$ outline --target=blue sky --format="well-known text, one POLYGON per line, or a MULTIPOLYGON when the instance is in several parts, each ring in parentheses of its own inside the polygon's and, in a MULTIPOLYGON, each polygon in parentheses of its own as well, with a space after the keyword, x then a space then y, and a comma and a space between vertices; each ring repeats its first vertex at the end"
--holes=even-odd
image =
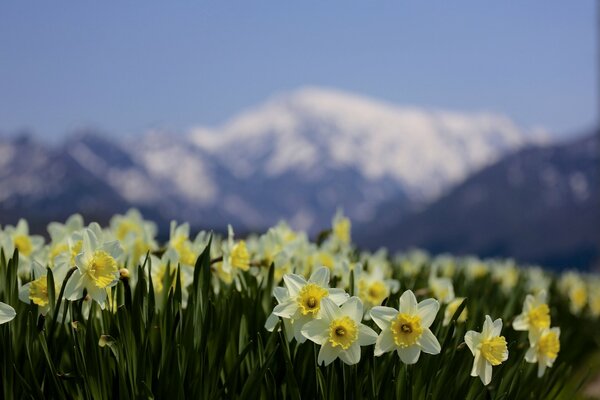
POLYGON ((373 2, 325 1, 280 2, 272 1, 220 2, 94 2, 28 1, 0 3, 0 133, 10 133, 25 127, 46 138, 56 138, 79 127, 94 126, 116 135, 138 133, 151 128, 164 128, 182 131, 194 125, 214 125, 271 95, 306 85, 325 85, 401 104, 469 111, 487 110, 505 113, 522 125, 541 125, 557 134, 579 133, 596 121, 597 93, 596 12, 593 0, 563 1, 515 2, 453 1, 410 2, 384 1, 373 2))

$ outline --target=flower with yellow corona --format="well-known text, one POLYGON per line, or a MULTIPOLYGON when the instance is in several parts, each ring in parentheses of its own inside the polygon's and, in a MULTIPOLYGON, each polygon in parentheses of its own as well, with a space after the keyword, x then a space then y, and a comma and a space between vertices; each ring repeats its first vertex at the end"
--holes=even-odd
MULTIPOLYGON (((465 299, 462 297, 458 297, 451 301, 446 307, 444 314, 443 326, 447 326, 451 323, 452 318, 458 309, 458 308, 465 299)), ((468 316, 468 311, 466 306, 456 320, 457 322, 462 323, 466 321, 468 316)))
MULTIPOLYGON (((25 303, 30 304, 32 303, 38 305, 38 310, 41 315, 46 315, 50 307, 47 282, 47 269, 43 267, 43 266, 35 260, 32 264, 33 280, 23 285, 19 290, 19 299, 25 303)), ((60 282, 64 279, 64 275, 57 270, 58 274, 54 275, 55 282, 60 282)), ((59 289, 58 285, 55 290, 59 289)))
POLYGON ((378 306, 373 308, 370 313, 372 319, 381 330, 375 346, 375 356, 380 356, 387 352, 395 350, 404 364, 415 364, 418 360, 422 351, 431 355, 439 354, 441 350, 439 342, 430 329, 439 309, 439 302, 434 299, 427 299, 418 303, 412 291, 408 290, 400 298, 399 310, 389 307, 378 306))
POLYGON ((381 305, 386 298, 392 293, 396 293, 399 289, 400 285, 398 281, 393 279, 386 279, 384 275, 383 267, 376 264, 372 266, 369 271, 363 270, 359 263, 354 269, 355 277, 355 286, 354 291, 363 302, 365 310, 365 316, 371 318, 368 312, 372 307, 381 305))
POLYGON ((350 220, 346 217, 344 217, 342 212, 337 212, 332 222, 332 230, 333 236, 336 240, 345 245, 350 243, 351 237, 351 224, 350 220))
POLYGON ((489 315, 486 315, 484 324, 481 332, 469 331, 466 333, 464 338, 465 342, 474 356, 474 362, 471 372, 471 376, 475 377, 479 376, 483 384, 487 385, 491 382, 492 376, 492 367, 499 365, 508 359, 508 352, 506 339, 500 335, 502 328, 502 321, 500 318, 493 321, 489 315))
POLYGON ((318 355, 317 364, 330 365, 335 359, 339 358, 348 365, 356 364, 360 361, 361 351, 360 347, 374 344, 378 338, 376 332, 362 323, 363 309, 362 303, 358 297, 351 297, 340 308, 331 298, 322 298, 321 303, 322 312, 321 318, 313 320, 305 324, 301 331, 305 337, 321 346, 318 355))
POLYGON ((92 299, 99 303, 102 309, 105 307, 107 298, 107 289, 116 285, 119 279, 119 264, 117 260, 122 255, 122 250, 118 241, 104 242, 103 234, 98 224, 93 223, 83 232, 82 247, 82 252, 77 255, 75 261, 77 269, 70 278, 65 289, 65 297, 69 300, 76 300, 82 298, 84 288, 92 299))
POLYGON ((546 291, 542 291, 534 295, 527 295, 524 303, 522 313, 516 317, 512 324, 514 329, 518 331, 539 330, 550 327, 550 311, 546 301, 546 291))
POLYGON ((451 278, 430 276, 429 281, 429 287, 434 297, 440 302, 445 304, 450 302, 455 299, 455 294, 453 284, 451 278))
POLYGON ((313 272, 308 281, 302 276, 295 274, 287 274, 283 276, 284 283, 289 295, 285 301, 277 305, 273 310, 273 314, 285 319, 291 319, 294 335, 297 341, 301 343, 305 341, 306 337, 302 335, 301 331, 303 326, 308 322, 323 315, 321 306, 323 299, 328 298, 337 305, 343 304, 350 296, 341 289, 333 288, 329 288, 329 282, 330 274, 329 269, 322 267, 313 272))
POLYGON ((546 368, 552 367, 560 350, 560 328, 556 327, 552 328, 545 328, 541 330, 533 330, 529 332, 529 337, 530 347, 525 356, 525 360, 530 363, 538 363, 538 377, 543 377, 546 368))

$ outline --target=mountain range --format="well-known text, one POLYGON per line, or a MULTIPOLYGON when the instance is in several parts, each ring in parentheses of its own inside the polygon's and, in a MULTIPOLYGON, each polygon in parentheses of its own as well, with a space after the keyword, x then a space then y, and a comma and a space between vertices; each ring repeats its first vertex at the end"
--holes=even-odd
MULTIPOLYGON (((61 220, 75 211, 104 223, 113 214, 134 206, 140 208, 146 217, 156 220, 164 231, 170 219, 185 220, 197 228, 222 230, 230 222, 238 232, 260 231, 284 218, 296 227, 314 233, 327 226, 332 216, 339 207, 355 222, 359 244, 372 245, 374 238, 394 248, 404 248, 411 238, 390 240, 394 229, 435 208, 455 190, 498 163, 533 146, 540 151, 551 148, 543 130, 518 126, 507 117, 489 112, 465 113, 400 106, 335 90, 312 87, 277 95, 215 127, 197 127, 183 133, 153 131, 119 139, 91 130, 77 132, 58 145, 50 145, 27 136, 0 138, 0 224, 14 223, 20 216, 26 216, 39 231, 50 220, 61 220)), ((429 246, 424 232, 423 239, 413 243, 429 246)), ((478 250, 476 246, 459 248, 465 251, 478 250)), ((444 246, 430 246, 434 250, 444 246)))

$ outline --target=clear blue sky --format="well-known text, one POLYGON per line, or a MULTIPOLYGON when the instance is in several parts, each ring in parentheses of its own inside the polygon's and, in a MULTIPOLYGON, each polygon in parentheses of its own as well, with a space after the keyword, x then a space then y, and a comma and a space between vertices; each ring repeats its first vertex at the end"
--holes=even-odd
POLYGON ((558 134, 576 133, 596 121, 597 91, 596 13, 594 0, 560 1, 495 2, 476 0, 402 3, 397 1, 358 2, 346 1, 224 1, 204 3, 193 1, 162 2, 140 1, 113 2, 71 1, 5 1, 0 3, 0 134, 26 127, 47 138, 56 138, 81 126, 96 126, 116 135, 139 132, 155 127, 183 130, 193 125, 216 125, 237 112, 276 93, 307 85, 334 87, 402 104, 470 111, 489 110, 507 114, 523 125, 541 125, 558 134))

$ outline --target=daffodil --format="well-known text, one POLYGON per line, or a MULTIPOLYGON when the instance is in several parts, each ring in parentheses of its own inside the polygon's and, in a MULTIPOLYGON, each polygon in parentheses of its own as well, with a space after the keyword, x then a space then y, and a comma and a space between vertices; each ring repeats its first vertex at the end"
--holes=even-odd
POLYGON ((516 317, 513 323, 513 328, 518 331, 539 330, 550 327, 550 311, 546 301, 547 296, 546 291, 542 291, 534 295, 527 295, 523 306, 522 313, 516 317))
POLYGON ((429 281, 429 287, 434 296, 439 302, 444 303, 450 303, 455 298, 455 294, 453 284, 451 278, 430 276, 429 281))
MULTIPOLYGON (((275 287, 273 291, 273 295, 278 303, 279 304, 286 303, 289 299, 289 293, 287 289, 283 287, 275 287)), ((270 332, 272 332, 280 319, 273 311, 268 317, 265 324, 265 328, 270 332)), ((292 325, 291 319, 287 318, 283 318, 283 323, 285 328, 285 332, 287 340, 290 341, 294 338, 294 331, 292 325)))
MULTIPOLYGON (((33 280, 23 285, 19 290, 19 299, 24 302, 29 304, 32 303, 37 304, 40 315, 46 315, 50 307, 47 282, 47 269, 42 266, 39 262, 35 261, 32 263, 33 280)), ((58 287, 57 282, 62 282, 66 274, 60 273, 54 276, 55 284, 55 292, 58 287)))
POLYGON ((538 377, 544 376, 545 368, 551 368, 560 350, 560 328, 556 327, 553 328, 545 328, 541 330, 531 330, 529 333, 529 337, 530 347, 525 356, 525 360, 530 363, 538 363, 538 377))
POLYGON ((82 252, 76 256, 75 261, 77 268, 69 280, 65 289, 65 297, 69 300, 76 300, 82 298, 84 289, 85 289, 92 299, 99 303, 102 309, 105 307, 107 298, 107 290, 116 285, 119 279, 119 263, 117 259, 121 256, 122 250, 118 241, 104 242, 103 234, 100 227, 96 223, 92 223, 89 228, 85 229, 83 233, 82 246, 82 252))
POLYGON ((343 215, 342 211, 338 211, 334 217, 332 223, 332 233, 334 238, 340 243, 344 245, 349 245, 351 238, 351 223, 349 219, 343 215))
POLYGON ((273 310, 273 314, 285 319, 290 319, 292 324, 294 335, 297 341, 301 343, 305 341, 306 337, 302 335, 301 330, 306 323, 322 316, 322 300, 326 298, 330 299, 337 305, 343 304, 350 296, 341 289, 333 288, 329 288, 329 269, 322 267, 313 272, 308 281, 302 276, 295 274, 287 274, 283 276, 284 283, 289 295, 285 301, 277 305, 273 310))
POLYGON ((8 322, 15 318, 16 314, 16 312, 13 307, 5 303, 1 302, 0 303, 0 324, 3 324, 8 322))
POLYGON ((321 317, 305 324, 301 331, 305 337, 321 346, 318 355, 317 363, 327 365, 339 358, 345 363, 351 365, 359 363, 361 355, 361 346, 367 346, 375 343, 377 339, 377 333, 367 326, 361 323, 363 312, 362 302, 356 297, 352 297, 340 307, 330 298, 322 298, 321 303, 322 312, 321 317))
POLYGON ((385 279, 383 268, 380 264, 371 265, 369 270, 363 270, 359 263, 354 269, 354 274, 355 286, 354 291, 363 302, 365 310, 365 315, 371 318, 368 312, 372 307, 381 305, 384 300, 392 293, 396 293, 399 289, 400 285, 398 281, 393 279, 385 279))
POLYGON ((1 244, 6 254, 11 256, 15 248, 19 253, 19 275, 22 277, 27 277, 31 273, 32 261, 42 249, 44 244, 44 238, 38 235, 29 235, 29 226, 26 220, 20 219, 16 226, 6 226, 4 232, 4 237, 1 244))
POLYGON ((473 377, 479 376, 484 385, 488 385, 491 381, 492 377, 492 367, 499 365, 508 359, 508 354, 507 343, 504 337, 500 335, 502 328, 502 321, 500 318, 493 321, 489 315, 486 315, 485 321, 481 332, 469 331, 464 335, 465 342, 474 356, 474 361, 471 373, 473 377))
POLYGON ((389 307, 378 306, 373 308, 370 313, 373 320, 381 330, 375 346, 375 356, 380 356, 387 352, 396 350, 401 360, 406 364, 415 364, 418 360, 422 351, 426 353, 435 355, 440 353, 441 347, 437 339, 430 329, 439 309, 439 302, 434 299, 427 299, 418 303, 412 291, 408 290, 400 296, 399 310, 389 307))
MULTIPOLYGON (((446 307, 444 314, 443 326, 448 326, 450 323, 452 318, 458 309, 458 308, 465 299, 462 297, 458 297, 451 301, 446 307)), ((468 311, 466 306, 458 317, 456 321, 459 322, 466 322, 468 315, 468 311)))
POLYGON ((155 241, 157 229, 156 225, 152 222, 144 220, 140 212, 135 209, 129 209, 125 215, 116 215, 111 218, 110 225, 112 234, 120 242, 132 271, 137 271, 137 263, 142 262, 141 258, 143 258, 147 252, 156 250, 158 246, 155 241))

